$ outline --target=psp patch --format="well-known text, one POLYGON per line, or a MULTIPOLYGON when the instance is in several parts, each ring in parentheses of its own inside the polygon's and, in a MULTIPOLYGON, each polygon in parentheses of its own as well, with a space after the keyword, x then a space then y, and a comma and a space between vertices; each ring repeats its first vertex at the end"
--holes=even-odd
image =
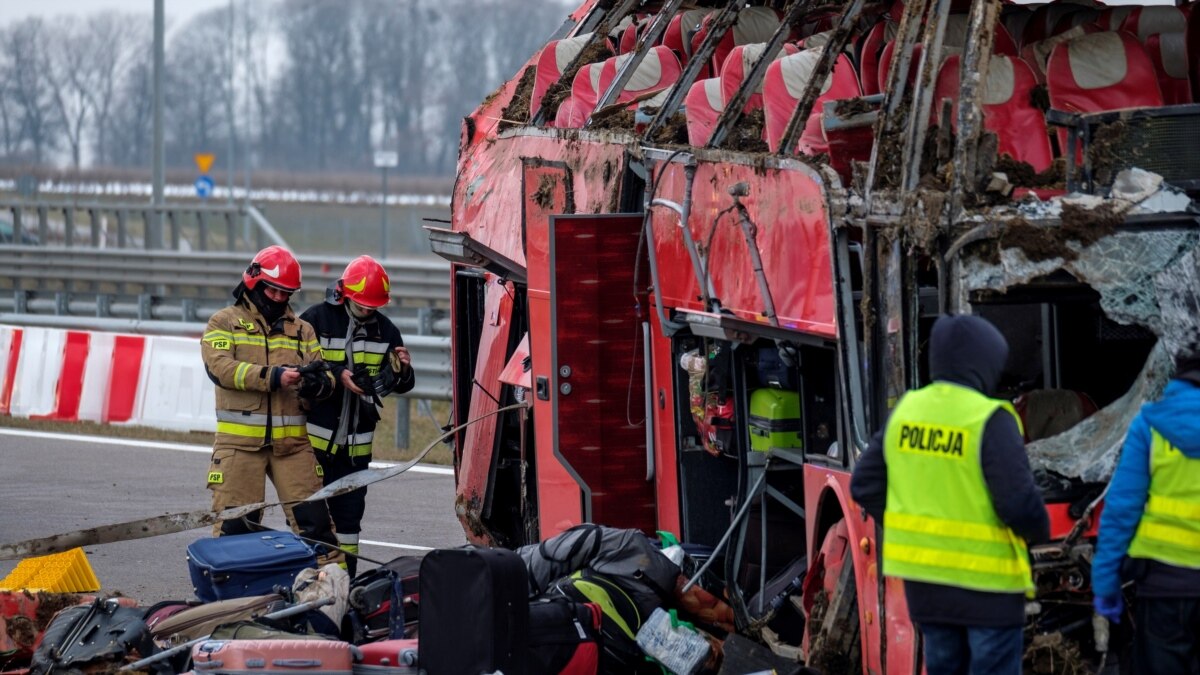
POLYGON ((323 477, 324 475, 323 467, 322 466, 318 464, 315 468, 315 472, 318 477, 323 477))
POLYGON ((231 349, 232 344, 230 340, 222 338, 220 339, 211 339, 209 342, 213 349, 227 351, 231 349))
POLYGON ((223 472, 213 471, 208 472, 208 478, 207 482, 210 484, 223 484, 223 472))

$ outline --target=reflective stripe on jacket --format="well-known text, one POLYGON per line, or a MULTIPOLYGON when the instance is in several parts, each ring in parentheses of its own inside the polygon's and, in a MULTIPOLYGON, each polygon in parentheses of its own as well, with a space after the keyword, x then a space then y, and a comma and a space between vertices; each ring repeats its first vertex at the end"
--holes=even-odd
POLYGON ((937 382, 904 395, 888 420, 883 446, 888 475, 883 544, 883 573, 888 576, 990 592, 1030 592, 1034 590, 1025 542, 1001 521, 994 508, 982 470, 980 441, 987 421, 1001 407, 1017 417, 1009 403, 989 398, 971 388, 945 382, 937 382))
POLYGON ((1149 559, 1183 567, 1200 569, 1200 460, 1190 458, 1174 447, 1156 430, 1151 427, 1150 460, 1150 483, 1147 504, 1128 551, 1130 557, 1149 559))
MULTIPOLYGON (((315 450, 345 454, 353 458, 369 458, 372 453, 372 442, 378 416, 362 410, 370 404, 355 395, 347 413, 351 415, 346 432, 345 449, 330 448, 341 421, 342 405, 346 392, 341 382, 341 372, 361 365, 372 375, 377 374, 385 362, 388 352, 405 343, 399 330, 383 313, 377 312, 357 327, 349 350, 353 355, 353 363, 348 363, 346 338, 350 327, 350 317, 344 305, 323 301, 306 309, 301 316, 312 325, 321 347, 323 359, 331 365, 336 383, 334 395, 314 406, 308 417, 308 433, 310 442, 315 450)), ((401 375, 394 389, 394 393, 403 393, 412 389, 415 384, 413 369, 407 368, 401 375)))
POLYGON ((320 350, 312 327, 298 318, 289 308, 274 329, 268 329, 265 320, 255 307, 243 298, 235 305, 222 309, 213 315, 201 340, 202 355, 208 375, 215 385, 217 428, 215 447, 256 450, 270 445, 277 454, 287 454, 309 447, 305 425, 306 413, 302 401, 294 390, 271 390, 273 382, 279 382, 274 372, 282 366, 302 366, 320 359, 320 350))

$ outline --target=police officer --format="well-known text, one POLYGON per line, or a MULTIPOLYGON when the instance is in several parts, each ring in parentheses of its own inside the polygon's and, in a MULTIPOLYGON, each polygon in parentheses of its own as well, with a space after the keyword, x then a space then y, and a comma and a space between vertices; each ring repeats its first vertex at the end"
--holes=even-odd
POLYGON ((1049 518, 1027 462, 1019 419, 1009 403, 989 397, 999 382, 1009 349, 1003 335, 986 320, 972 316, 941 316, 933 326, 929 345, 930 385, 906 393, 895 406, 884 429, 876 435, 856 466, 851 479, 851 495, 884 528, 881 547, 883 574, 903 579, 909 613, 923 636, 927 674, 1021 674, 1025 594, 1033 589, 1026 542, 1037 543, 1049 537, 1049 518))
POLYGON ((1123 571, 1136 585, 1134 671, 1145 675, 1200 674, 1200 342, 1194 342, 1184 348, 1176 359, 1175 377, 1167 384, 1162 400, 1144 406, 1130 426, 1108 493, 1102 515, 1092 575, 1095 610, 1111 621, 1120 622, 1125 611, 1121 587, 1123 571))
MULTIPOLYGON (((201 342, 205 370, 215 385, 217 429, 208 477, 213 511, 265 501, 265 481, 269 476, 284 507, 289 525, 300 535, 325 544, 319 551, 321 564, 341 561, 342 555, 336 544, 325 502, 298 503, 322 487, 320 471, 305 429, 305 405, 331 395, 334 383, 330 372, 309 366, 320 361, 320 351, 312 326, 296 317, 289 305, 289 297, 302 286, 300 264, 290 252, 279 246, 269 246, 256 254, 233 293, 236 302, 212 315, 201 342)), ((214 536, 250 532, 261 519, 261 510, 243 520, 226 520, 214 528, 214 536)))
MULTIPOLYGON (((324 479, 327 484, 367 467, 371 460, 373 435, 380 416, 377 409, 381 398, 390 394, 410 391, 416 383, 409 352, 403 345, 401 333, 389 319, 377 311, 391 300, 389 277, 381 264, 365 254, 350 262, 324 302, 308 308, 301 316, 314 327, 325 361, 329 363, 337 383, 334 395, 314 408, 307 419, 309 439, 324 470, 324 479)), ((349 554, 345 565, 352 578, 355 573, 366 491, 364 487, 328 500, 340 547, 349 554)))

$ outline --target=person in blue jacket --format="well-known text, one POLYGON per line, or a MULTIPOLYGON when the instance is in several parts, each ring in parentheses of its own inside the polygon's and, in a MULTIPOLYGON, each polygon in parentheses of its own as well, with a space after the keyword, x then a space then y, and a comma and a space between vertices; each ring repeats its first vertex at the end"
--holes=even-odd
POLYGON ((1092 577, 1095 610, 1112 622, 1119 623, 1125 613, 1122 581, 1133 581, 1137 597, 1133 607, 1135 672, 1145 675, 1200 674, 1200 342, 1193 341, 1176 359, 1176 370, 1160 401, 1145 405, 1129 428, 1102 512, 1092 577))

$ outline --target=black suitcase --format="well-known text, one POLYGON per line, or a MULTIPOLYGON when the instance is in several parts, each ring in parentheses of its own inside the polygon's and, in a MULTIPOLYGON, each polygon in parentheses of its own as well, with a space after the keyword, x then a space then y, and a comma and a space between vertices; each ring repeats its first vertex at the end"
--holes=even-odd
POLYGON ((420 665, 430 675, 476 675, 501 671, 507 675, 523 675, 527 674, 529 605, 527 568, 519 555, 507 549, 460 548, 435 550, 428 553, 422 562, 419 575, 420 602, 419 623, 421 652, 420 665))

